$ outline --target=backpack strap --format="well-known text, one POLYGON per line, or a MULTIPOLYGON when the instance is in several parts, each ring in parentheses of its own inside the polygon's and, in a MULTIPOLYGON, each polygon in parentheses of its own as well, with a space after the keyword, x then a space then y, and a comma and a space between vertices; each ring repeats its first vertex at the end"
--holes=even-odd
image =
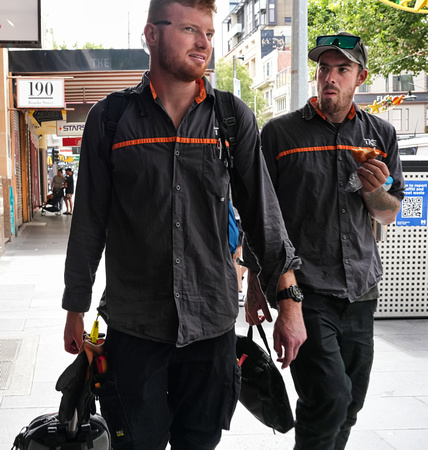
POLYGON ((119 91, 114 92, 106 96, 105 105, 103 114, 104 132, 102 139, 102 143, 98 150, 100 158, 106 153, 110 154, 112 147, 113 141, 117 128, 118 123, 131 99, 131 92, 129 88, 119 91))
MULTIPOLYGON (((234 162, 233 160, 234 150, 237 144, 236 133, 236 125, 234 96, 231 92, 214 89, 215 93, 215 101, 214 106, 217 119, 219 123, 220 137, 224 149, 229 173, 232 192, 235 192, 234 175, 233 171, 234 167, 234 162)), ((231 202, 229 199, 229 248, 232 254, 234 254, 238 245, 239 231, 234 214, 233 207, 231 202)))
POLYGON ((126 90, 110 93, 106 98, 106 103, 104 113, 105 133, 110 139, 112 141, 116 132, 117 125, 126 108, 129 103, 129 95, 126 90))
POLYGON ((236 133, 236 125, 234 96, 231 92, 214 89, 215 93, 215 101, 214 106, 217 119, 219 123, 220 135, 225 152, 229 172, 231 181, 232 189, 234 188, 233 175, 233 170, 234 166, 233 155, 234 150, 237 144, 236 133))

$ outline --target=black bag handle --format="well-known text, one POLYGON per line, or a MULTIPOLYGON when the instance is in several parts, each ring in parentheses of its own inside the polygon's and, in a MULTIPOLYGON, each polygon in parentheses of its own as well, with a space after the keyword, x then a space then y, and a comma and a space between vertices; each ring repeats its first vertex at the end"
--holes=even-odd
MULTIPOLYGON (((258 330, 261 338, 262 339, 265 346, 270 357, 271 357, 271 353, 266 336, 265 332, 261 324, 258 324, 257 327, 258 330)), ((247 337, 252 340, 253 340, 253 328, 250 324, 247 335, 247 337)))

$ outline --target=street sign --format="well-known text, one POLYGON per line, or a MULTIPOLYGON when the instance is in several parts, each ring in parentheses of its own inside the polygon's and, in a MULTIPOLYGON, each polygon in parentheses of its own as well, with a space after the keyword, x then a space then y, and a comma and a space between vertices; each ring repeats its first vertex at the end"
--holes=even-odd
POLYGON ((405 180, 405 196, 402 202, 402 206, 397 216, 396 221, 397 226, 428 226, 428 180, 405 180))
POLYGON ((17 85, 17 104, 18 108, 29 108, 33 109, 42 108, 65 108, 65 94, 64 79, 60 78, 37 78, 24 77, 16 79, 17 85))

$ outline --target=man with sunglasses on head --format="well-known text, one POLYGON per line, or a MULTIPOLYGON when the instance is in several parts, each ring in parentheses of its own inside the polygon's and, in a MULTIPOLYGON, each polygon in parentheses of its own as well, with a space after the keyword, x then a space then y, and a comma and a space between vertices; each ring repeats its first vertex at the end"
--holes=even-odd
MULTIPOLYGON (((367 78, 367 50, 359 37, 341 31, 338 35, 318 37, 317 46, 309 52, 309 58, 317 63, 315 76, 318 96, 309 99, 303 108, 269 121, 262 130, 262 147, 290 238, 302 260, 302 265, 296 276, 301 292, 304 317, 308 337, 290 367, 298 395, 295 430, 295 450, 337 450, 345 448, 352 427, 365 400, 373 358, 373 318, 377 303, 379 282, 382 275, 382 267, 372 228, 372 218, 385 225, 394 221, 403 197, 404 184, 394 128, 388 123, 359 109, 353 100, 355 91, 367 78), (377 150, 378 156, 360 164, 353 158, 353 150, 373 152, 377 150), (393 178, 392 188, 387 192, 383 186, 389 176, 393 178)), ((256 311, 263 309, 267 320, 271 320, 264 298, 258 291, 257 280, 250 276, 247 297, 247 319, 252 325, 263 321, 256 311)), ((301 295, 285 299, 279 294, 278 304, 301 300, 301 295)))
MULTIPOLYGON (((138 86, 125 90, 126 107, 117 123, 112 145, 105 144, 106 130, 111 123, 106 112, 115 107, 105 99, 94 106, 88 116, 83 137, 75 204, 66 261, 63 307, 68 311, 64 337, 66 351, 76 353, 82 344, 84 312, 90 309, 92 283, 105 246, 106 287, 99 311, 108 326, 104 348, 108 366, 99 391, 101 411, 111 430, 114 449, 155 450, 164 449, 169 441, 173 450, 213 450, 221 439, 222 428, 227 430, 239 395, 240 377, 236 356, 235 321, 239 311, 237 278, 228 242, 228 202, 230 178, 215 111, 216 93, 204 75, 212 55, 214 0, 151 0, 144 34, 150 53, 150 68, 138 86)), ((296 283, 293 271, 300 263, 286 232, 278 202, 260 148, 260 139, 254 115, 242 101, 235 97, 237 143, 233 153, 234 191, 233 202, 239 211, 243 228, 262 267, 259 275, 267 297, 274 302, 277 292, 296 283)), ((306 337, 300 305, 291 303, 280 315, 285 325, 277 330, 277 347, 286 365, 292 360, 306 337)))

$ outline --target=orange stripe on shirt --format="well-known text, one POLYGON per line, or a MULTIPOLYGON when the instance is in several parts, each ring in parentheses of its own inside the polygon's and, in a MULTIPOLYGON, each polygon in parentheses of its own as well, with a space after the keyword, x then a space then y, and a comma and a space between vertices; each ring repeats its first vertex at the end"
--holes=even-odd
POLYGON ((169 143, 176 142, 190 144, 217 144, 217 140, 215 139, 190 138, 186 138, 175 136, 170 137, 148 138, 144 138, 126 141, 116 143, 112 147, 113 151, 120 148, 142 144, 146 144, 169 143))
MULTIPOLYGON (((353 151, 356 147, 354 146, 336 145, 338 146, 327 146, 315 147, 297 148, 284 151, 278 154, 276 157, 277 161, 282 157, 295 153, 311 152, 320 151, 337 150, 339 149, 344 150, 348 150, 353 151)), ((373 150, 373 148, 369 147, 357 147, 365 150, 373 150)), ((386 157, 387 154, 379 150, 381 156, 386 157)))

